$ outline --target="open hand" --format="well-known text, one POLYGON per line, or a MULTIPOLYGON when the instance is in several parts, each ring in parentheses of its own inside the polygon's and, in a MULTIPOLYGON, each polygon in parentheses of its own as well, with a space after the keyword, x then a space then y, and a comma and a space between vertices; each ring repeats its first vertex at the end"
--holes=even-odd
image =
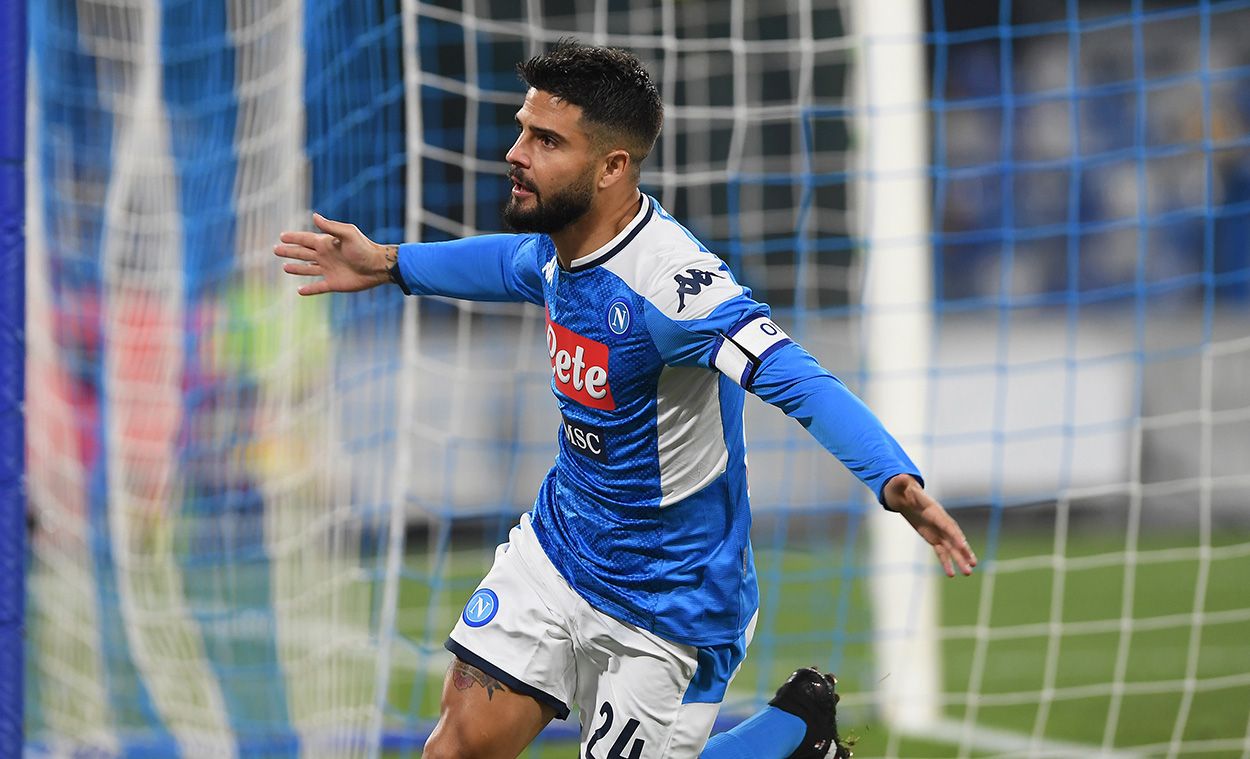
POLYGON ((900 512, 917 532, 932 546, 947 576, 954 577, 956 568, 965 576, 970 575, 977 563, 977 559, 960 527, 935 498, 929 495, 913 477, 904 474, 893 477, 887 484, 885 490, 885 502, 888 508, 900 512))
POLYGON ((368 289, 389 281, 388 268, 395 263, 397 250, 396 246, 381 246, 368 239, 355 225, 327 219, 314 212, 312 220, 321 233, 304 231, 287 231, 280 235, 281 243, 273 247, 276 256, 294 260, 283 265, 285 273, 304 276, 318 276, 322 279, 301 286, 297 291, 302 295, 313 295, 331 292, 352 292, 368 289))

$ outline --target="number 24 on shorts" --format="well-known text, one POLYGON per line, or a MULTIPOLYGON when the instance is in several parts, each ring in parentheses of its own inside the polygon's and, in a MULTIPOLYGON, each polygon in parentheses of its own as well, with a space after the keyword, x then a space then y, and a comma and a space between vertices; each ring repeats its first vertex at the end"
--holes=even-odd
MULTIPOLYGON (((645 744, 642 738, 634 739, 628 755, 623 753, 626 746, 640 725, 637 719, 630 718, 614 742, 606 759, 641 759, 645 744)), ((594 731, 587 746, 585 759, 598 759, 593 751, 597 743, 606 736, 612 728, 614 716, 614 711, 612 705, 606 701, 600 707, 599 713, 603 718, 602 724, 594 731)))

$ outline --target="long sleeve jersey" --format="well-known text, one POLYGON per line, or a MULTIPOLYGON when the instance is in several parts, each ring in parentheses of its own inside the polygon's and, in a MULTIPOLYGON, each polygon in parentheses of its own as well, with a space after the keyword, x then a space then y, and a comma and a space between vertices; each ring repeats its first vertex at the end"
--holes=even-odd
POLYGON ((674 641, 695 646, 723 645, 739 639, 759 605, 751 545, 743 422, 744 393, 749 390, 795 419, 881 498, 886 481, 900 473, 919 475, 917 468, 864 404, 771 320, 769 308, 736 281, 727 266, 645 193, 637 215, 612 241, 566 268, 559 263, 553 242, 547 235, 486 235, 451 242, 400 245, 398 263, 404 292, 496 301, 525 301, 544 307, 552 389, 561 418, 556 459, 540 488, 530 517, 540 543, 563 577, 595 608, 674 641))

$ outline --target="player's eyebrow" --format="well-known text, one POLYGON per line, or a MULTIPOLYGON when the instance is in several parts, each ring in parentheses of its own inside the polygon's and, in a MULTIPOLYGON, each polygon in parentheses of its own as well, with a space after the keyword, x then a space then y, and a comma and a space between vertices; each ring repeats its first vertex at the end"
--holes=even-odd
MULTIPOLYGON (((567 142, 563 135, 553 130, 547 128, 536 126, 531 124, 528 128, 533 132, 540 136, 544 136, 549 137, 558 142, 567 142)), ((514 121, 518 127, 522 129, 526 128, 518 116, 514 116, 514 121)))

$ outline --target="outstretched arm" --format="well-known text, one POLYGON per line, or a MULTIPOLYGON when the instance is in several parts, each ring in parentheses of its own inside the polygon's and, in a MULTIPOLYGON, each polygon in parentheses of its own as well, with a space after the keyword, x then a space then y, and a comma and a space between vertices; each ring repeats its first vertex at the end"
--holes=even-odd
POLYGON ((314 295, 332 292, 354 292, 368 289, 390 281, 388 269, 396 263, 398 251, 397 246, 384 246, 373 242, 354 225, 330 220, 314 212, 312 221, 321 232, 289 231, 280 234, 280 244, 274 246, 274 254, 291 260, 282 267, 289 274, 305 276, 320 276, 322 279, 300 286, 298 292, 302 295, 314 295))
POLYGON ((752 391, 800 422, 820 443, 834 454, 878 494, 879 500, 886 508, 900 513, 935 552, 947 576, 954 577, 957 570, 969 576, 978 562, 960 527, 938 501, 925 491, 915 466, 873 413, 844 385, 825 370, 797 344, 790 343, 761 360, 752 377, 752 391))
POLYGON ((918 468, 867 406, 768 318, 769 307, 751 299, 749 290, 738 285, 725 265, 705 250, 677 249, 666 255, 666 267, 657 271, 648 286, 648 326, 663 359, 668 365, 713 368, 801 423, 811 435, 874 492, 882 505, 903 515, 936 552, 948 576, 954 576, 956 568, 968 575, 977 561, 956 522, 939 503, 924 491, 918 468))
POLYGON ((289 274, 323 277, 298 289, 301 295, 359 291, 389 282, 397 283, 406 294, 435 295, 482 301, 543 302, 540 257, 543 253, 536 236, 502 234, 477 236, 442 242, 380 245, 371 241, 353 225, 330 220, 314 213, 313 220, 322 233, 297 231, 283 232, 274 250, 277 256, 293 260, 282 267, 289 274))
MULTIPOLYGON (((666 355, 672 361, 710 365, 793 418, 876 494, 882 505, 903 515, 917 532, 933 547, 947 575, 970 574, 977 561, 957 523, 925 489, 916 466, 866 405, 769 319, 765 308, 744 298, 700 323, 686 321, 684 329, 661 331, 665 334, 684 334, 668 344, 678 347, 666 355)), ((660 321, 658 327, 668 324, 676 326, 676 322, 660 321)))

